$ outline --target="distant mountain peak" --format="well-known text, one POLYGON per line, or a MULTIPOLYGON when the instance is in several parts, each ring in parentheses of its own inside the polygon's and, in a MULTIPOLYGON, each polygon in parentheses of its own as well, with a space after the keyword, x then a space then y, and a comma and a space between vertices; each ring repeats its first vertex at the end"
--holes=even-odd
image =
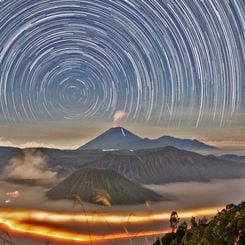
POLYGON ((101 136, 117 136, 117 137, 121 136, 126 137, 130 137, 135 139, 139 139, 141 138, 128 130, 122 127, 113 127, 109 129, 103 133, 99 136, 97 138, 101 136))
POLYGON ((133 134, 131 132, 126 129, 122 127, 113 127, 111 128, 104 133, 115 133, 122 134, 124 137, 128 134, 133 134))
POLYGON ((83 150, 105 150, 105 151, 109 150, 113 151, 118 150, 134 150, 145 149, 160 148, 168 146, 172 146, 179 149, 191 150, 195 151, 208 150, 214 150, 218 148, 208 145, 200 141, 191 139, 184 139, 178 138, 171 136, 163 136, 159 138, 155 139, 150 139, 142 138, 138 136, 126 129, 122 127, 112 127, 97 137, 78 149, 83 150))
POLYGON ((138 141, 142 139, 128 130, 122 127, 112 127, 100 135, 78 149, 87 150, 87 149, 91 150, 95 150, 97 149, 106 150, 111 149, 109 150, 116 149, 128 149, 130 142, 138 141))
POLYGON ((159 141, 163 143, 165 147, 167 145, 176 147, 180 149, 193 149, 191 150, 200 149, 218 149, 217 147, 211 146, 200 141, 196 139, 193 139, 179 138, 172 136, 170 136, 166 135, 168 136, 163 136, 157 139, 159 141))

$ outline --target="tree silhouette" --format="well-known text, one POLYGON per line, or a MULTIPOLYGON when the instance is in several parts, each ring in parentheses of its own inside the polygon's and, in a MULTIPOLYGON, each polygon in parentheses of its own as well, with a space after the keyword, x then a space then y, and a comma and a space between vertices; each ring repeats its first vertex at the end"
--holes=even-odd
POLYGON ((244 245, 245 243, 245 231, 241 230, 239 230, 238 234, 235 240, 235 245, 244 245))
POLYGON ((185 221, 179 225, 176 232, 176 238, 178 243, 180 243, 186 232, 188 227, 187 223, 185 221))
POLYGON ((173 211, 170 216, 170 221, 169 219, 170 225, 170 227, 172 228, 172 232, 173 234, 176 230, 178 226, 179 220, 179 219, 178 215, 176 211, 173 211))
POLYGON ((191 225, 191 229, 192 228, 197 226, 197 224, 196 220, 194 216, 192 216, 190 221, 191 225))
POLYGON ((199 221, 199 225, 203 225, 203 226, 207 225, 207 221, 208 221, 206 217, 207 216, 203 216, 199 221))

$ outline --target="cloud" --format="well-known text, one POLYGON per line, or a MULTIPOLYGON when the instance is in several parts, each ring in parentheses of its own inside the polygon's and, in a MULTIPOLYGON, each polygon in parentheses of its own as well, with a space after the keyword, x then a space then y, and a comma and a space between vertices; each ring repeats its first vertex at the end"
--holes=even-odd
POLYGON ((57 146, 53 144, 48 144, 32 141, 28 141, 24 143, 19 144, 15 144, 11 141, 3 137, 0 137, 0 146, 14 147, 23 148, 21 149, 28 148, 35 148, 39 147, 52 148, 56 148, 57 146))
POLYGON ((11 158, 6 166, 3 171, 3 177, 5 178, 22 179, 39 179, 52 180, 56 178, 56 172, 51 171, 47 169, 47 160, 45 156, 40 152, 36 150, 32 149, 25 149, 22 154, 16 157, 11 158))
POLYGON ((13 146, 13 143, 5 138, 4 137, 0 137, 0 146, 13 146))

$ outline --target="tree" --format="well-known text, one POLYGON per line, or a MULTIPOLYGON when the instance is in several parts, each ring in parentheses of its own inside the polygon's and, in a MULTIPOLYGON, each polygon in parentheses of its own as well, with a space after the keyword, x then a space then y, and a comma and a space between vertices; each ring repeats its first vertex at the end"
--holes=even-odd
POLYGON ((160 237, 157 237, 157 239, 153 245, 162 245, 162 241, 161 241, 160 237))
POLYGON ((236 207, 235 206, 232 202, 231 204, 226 205, 226 209, 227 211, 232 209, 236 207))
POLYGON ((244 245, 245 243, 245 231, 241 230, 239 230, 238 234, 235 241, 235 245, 244 245))
POLYGON ((172 229, 172 233, 176 233, 175 232, 178 226, 179 220, 180 220, 176 211, 173 211, 170 216, 170 221, 169 219, 170 225, 170 226, 172 229))
POLYGON ((207 225, 207 221, 208 221, 206 217, 207 216, 203 216, 199 221, 199 225, 205 225, 203 226, 207 225))
POLYGON ((178 243, 180 243, 186 232, 188 227, 187 223, 185 221, 179 225, 176 232, 176 238, 178 243))
POLYGON ((192 228, 197 226, 197 224, 196 220, 194 216, 192 216, 190 221, 191 225, 191 229, 192 228))

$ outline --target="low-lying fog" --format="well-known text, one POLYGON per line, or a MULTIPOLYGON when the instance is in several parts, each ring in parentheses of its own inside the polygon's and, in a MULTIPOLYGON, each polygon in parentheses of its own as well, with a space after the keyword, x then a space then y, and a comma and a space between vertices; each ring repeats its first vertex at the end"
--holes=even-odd
MULTIPOLYGON (((187 209, 223 206, 229 203, 233 203, 237 204, 244 200, 245 194, 245 179, 237 179, 233 180, 217 180, 207 183, 199 183, 195 182, 185 183, 175 183, 163 185, 155 185, 145 186, 155 191, 168 198, 169 201, 165 201, 154 203, 148 208, 145 204, 130 206, 119 206, 105 207, 97 205, 84 204, 86 211, 91 211, 98 212, 102 211, 106 212, 115 211, 122 211, 127 213, 131 213, 135 211, 144 211, 148 212, 157 211, 169 211, 176 210, 178 211, 187 209)), ((53 201, 47 200, 45 193, 47 189, 40 187, 33 187, 8 183, 0 180, 0 208, 10 208, 15 209, 20 208, 41 209, 57 211, 65 210, 66 211, 81 212, 81 207, 77 205, 74 208, 72 200, 53 201), (17 190, 20 195, 16 197, 12 197, 6 194, 16 191, 17 190)), ((48 243, 49 238, 39 239, 28 237, 20 237, 11 235, 14 245, 29 245, 60 244, 67 245, 76 244, 71 242, 65 243, 56 242, 48 243)), ((135 244, 153 244, 156 238, 157 237, 153 237, 134 239, 135 244)), ((130 244, 129 241, 121 240, 123 241, 110 241, 110 245, 119 245, 130 244)), ((159 229, 164 227, 168 228, 168 223, 164 222, 155 226, 159 229)), ((149 227, 150 230, 153 227, 149 227)), ((103 243, 104 245, 109 243, 103 243)))
MULTIPOLYGON (((196 182, 182 183, 175 183, 163 185, 148 185, 147 187, 157 192, 168 199, 170 201, 164 201, 152 204, 151 208, 155 211, 178 209, 200 208, 204 207, 221 206, 230 203, 238 203, 244 200, 245 194, 245 179, 235 179, 231 180, 215 180, 211 182, 201 183, 196 182)), ((47 200, 45 193, 47 189, 40 187, 33 187, 8 183, 1 180, 0 185, 0 204, 2 208, 24 208, 37 209, 60 210, 64 210, 75 211, 81 209, 78 207, 73 208, 73 203, 71 200, 53 201, 47 200), (18 190, 21 195, 17 197, 9 197, 6 193, 12 192, 18 190)), ((91 204, 86 204, 87 210, 106 211, 135 211, 139 210, 141 211, 146 209, 146 205, 120 206, 104 207, 91 204)))

